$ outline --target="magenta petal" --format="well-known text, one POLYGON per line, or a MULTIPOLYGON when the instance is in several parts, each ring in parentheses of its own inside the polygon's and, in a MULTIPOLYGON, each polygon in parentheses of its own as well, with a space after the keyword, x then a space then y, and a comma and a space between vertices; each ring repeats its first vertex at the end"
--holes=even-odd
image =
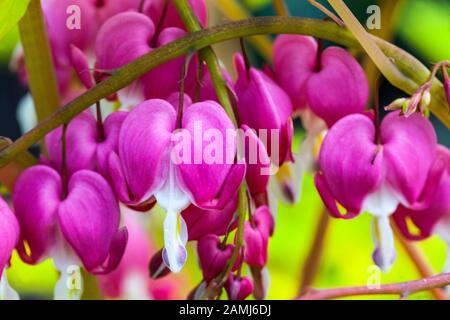
POLYGON ((208 210, 221 210, 225 208, 229 203, 236 195, 240 186, 243 181, 245 177, 246 170, 246 166, 244 162, 240 162, 232 166, 219 194, 215 198, 208 201, 202 202, 196 202, 197 205, 202 208, 208 210))
POLYGON ((238 78, 235 89, 238 99, 238 111, 240 123, 258 131, 258 135, 263 141, 272 160, 276 165, 280 165, 286 161, 290 160, 292 137, 292 133, 285 131, 290 129, 289 123, 293 108, 289 97, 276 83, 261 71, 251 68, 248 73, 246 72, 242 56, 236 54, 235 59, 235 63, 238 74, 238 78), (278 139, 272 137, 272 133, 278 133, 278 139), (265 130, 265 136, 263 140, 261 130, 265 130))
POLYGON ((245 124, 242 128, 246 137, 245 144, 245 157, 247 166, 246 179, 250 193, 254 196, 266 193, 270 175, 270 158, 264 145, 255 132, 247 126, 245 124))
POLYGON ((203 275, 205 281, 209 282, 225 270, 228 262, 231 258, 233 254, 234 249, 234 245, 226 245, 223 249, 221 246, 221 242, 220 238, 216 235, 211 234, 207 235, 199 240, 197 248, 199 260, 203 275))
POLYGON ((21 230, 21 242, 26 241, 30 248, 30 253, 28 256, 23 243, 19 244, 18 250, 21 257, 25 262, 33 264, 38 262, 47 252, 54 241, 54 234, 57 221, 56 220, 57 211, 62 197, 61 179, 58 173, 50 167, 39 165, 26 170, 22 174, 16 183, 13 195, 13 201, 16 214, 21 230))
POLYGON ((104 70, 110 70, 118 68, 151 51, 152 49, 149 44, 154 34, 155 28, 153 22, 146 16, 140 13, 126 12, 115 16, 107 21, 102 27, 97 35, 96 48, 97 68, 104 70))
MULTIPOLYGON (((95 154, 97 146, 97 131, 96 120, 90 111, 85 111, 72 120, 68 126, 66 134, 66 143, 67 147, 66 151, 67 159, 67 167, 70 175, 79 170, 85 169, 92 170, 96 170, 95 154)), ((45 139, 51 166, 60 172, 62 171, 62 126, 47 135, 45 139)))
POLYGON ((124 242, 116 237, 120 221, 120 213, 119 206, 113 192, 104 178, 98 174, 91 171, 83 170, 77 172, 71 177, 68 188, 68 196, 60 205, 58 211, 58 218, 62 232, 65 238, 70 244, 82 261, 87 270, 91 272, 102 266, 109 257, 110 249, 113 244, 117 246, 115 239, 119 242, 124 242))
MULTIPOLYGON (((233 124, 219 104, 211 101, 199 103, 191 105, 184 114, 183 121, 183 129, 189 133, 191 141, 189 158, 177 165, 177 170, 182 182, 182 187, 185 192, 189 194, 194 203, 201 207, 211 207, 212 204, 208 204, 217 198, 221 192, 225 182, 234 171, 232 169, 236 166, 233 164, 236 153, 236 142, 235 138, 231 141, 223 141, 227 136, 227 130, 234 130, 233 124), (208 139, 207 135, 208 132, 212 134, 208 139)), ((227 189, 226 196, 232 196, 227 189)))
POLYGON ((426 186, 421 195, 429 199, 421 204, 422 208, 418 210, 407 208, 401 204, 393 215, 394 220, 405 237, 412 240, 421 240, 431 235, 436 225, 445 217, 450 215, 450 151, 441 145, 438 149, 438 155, 430 172, 426 186), (406 219, 410 219, 419 230, 420 234, 414 234, 410 231, 406 219))
POLYGON ((105 140, 98 142, 96 154, 96 159, 99 172, 106 176, 108 172, 108 161, 109 157, 112 152, 118 152, 119 136, 122 125, 128 114, 127 112, 120 112, 115 112, 109 115, 104 122, 104 130, 105 140))
POLYGON ((231 274, 226 283, 225 288, 228 294, 229 300, 244 300, 253 293, 254 287, 252 280, 247 277, 238 278, 233 274, 231 274))
POLYGON ((109 251, 109 255, 107 259, 102 266, 92 271, 95 275, 101 275, 108 274, 113 271, 116 270, 122 260, 127 246, 128 236, 128 231, 126 227, 124 227, 117 232, 111 243, 109 251))
POLYGON ((244 228, 244 234, 245 246, 244 261, 249 265, 253 267, 263 268, 267 264, 268 250, 268 241, 272 227, 273 221, 269 210, 265 205, 256 210, 253 217, 254 219, 254 226, 250 222, 246 222, 244 228))
POLYGON ((390 113, 383 121, 381 127, 381 141, 384 147, 383 153, 387 164, 387 178, 392 187, 410 204, 416 202, 425 184, 431 166, 436 156, 437 142, 435 131, 429 120, 425 118, 422 114, 416 113, 407 118, 400 116, 400 111, 390 113))
POLYGON ((70 50, 70 55, 71 63, 81 82, 87 89, 91 89, 94 85, 93 77, 90 70, 88 61, 86 55, 79 48, 74 45, 71 45, 70 50))
POLYGON ((322 53, 321 70, 313 74, 309 80, 307 86, 307 97, 309 105, 313 112, 324 120, 327 124, 329 128, 337 121, 345 116, 356 113, 363 113, 365 107, 368 101, 369 90, 368 89, 368 82, 362 68, 359 64, 348 52, 341 48, 337 47, 329 47, 322 53))
POLYGON ((205 210, 192 205, 182 212, 182 215, 187 225, 189 241, 198 240, 208 234, 215 234, 219 236, 225 235, 227 231, 231 231, 235 229, 237 221, 236 218, 232 226, 230 225, 234 218, 234 215, 237 209, 237 197, 231 200, 223 210, 205 210))
POLYGON ((11 210, 6 202, 0 197, 0 232, 2 239, 0 242, 0 279, 2 278, 2 274, 3 270, 9 263, 12 252, 16 246, 18 242, 19 236, 19 225, 15 216, 11 210))
POLYGON ((288 93, 294 104, 296 110, 305 108, 307 106, 306 89, 306 85, 308 80, 313 73, 317 63, 317 55, 318 45, 316 40, 310 36, 292 35, 279 35, 274 43, 273 56, 273 61, 276 77, 283 89, 288 93))
POLYGON ((330 215, 336 218, 351 219, 359 215, 359 212, 354 213, 341 214, 339 210, 335 199, 328 187, 322 173, 318 172, 315 176, 315 185, 320 196, 330 215))
MULTIPOLYGON (((131 200, 136 204, 144 202, 148 200, 158 188, 162 187, 167 177, 170 160, 169 146, 171 142, 172 132, 174 131, 177 117, 173 107, 167 102, 162 100, 148 100, 136 107, 128 116, 123 123, 119 139, 119 156, 121 164, 121 170, 131 193, 133 197, 131 200)), ((126 190, 121 187, 120 190, 126 190)))
MULTIPOLYGON (((164 99, 172 93, 178 91, 179 91, 183 68, 186 58, 183 56, 159 66, 153 69, 144 76, 142 80, 144 85, 145 97, 149 99, 159 98, 164 99), (163 87, 160 83, 164 83, 163 87)), ((160 47, 180 38, 186 35, 186 31, 176 28, 168 28, 163 30, 159 36, 156 46, 160 47)), ((196 84, 197 68, 198 63, 196 57, 193 57, 189 63, 185 80, 185 91, 189 93, 196 84)))
MULTIPOLYGON (((319 160, 320 167, 323 177, 323 182, 319 179, 319 187, 326 185, 329 192, 336 200, 350 212, 355 213, 360 213, 365 198, 377 188, 381 182, 383 177, 382 172, 383 156, 383 152, 378 150, 378 146, 374 143, 375 139, 375 129, 373 124, 369 118, 363 115, 352 115, 344 118, 337 122, 331 129, 326 136, 320 151, 319 160)), ((328 199, 326 202, 333 214, 335 210, 328 199)), ((325 188, 321 187, 323 196, 325 188)), ((329 197, 325 196, 325 200, 329 197)))

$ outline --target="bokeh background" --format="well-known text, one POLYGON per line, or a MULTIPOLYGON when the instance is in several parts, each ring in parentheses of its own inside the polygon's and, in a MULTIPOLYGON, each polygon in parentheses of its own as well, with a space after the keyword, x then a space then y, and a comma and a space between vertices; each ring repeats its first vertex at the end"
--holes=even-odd
MULTIPOLYGON (((346 0, 347 4, 363 24, 369 16, 366 11, 368 6, 376 4, 381 7, 382 21, 381 30, 375 30, 375 34, 393 42, 414 55, 428 66, 436 62, 450 58, 450 0, 346 0)), ((306 176, 303 187, 301 201, 295 206, 280 206, 275 235, 270 241, 269 268, 271 276, 269 299, 291 299, 297 296, 303 275, 303 268, 311 247, 322 212, 322 205, 313 185, 312 176, 306 176)), ((313 284, 315 288, 324 288, 355 285, 365 285, 373 274, 371 254, 373 249, 370 218, 367 213, 351 221, 330 219, 325 234, 323 252, 313 284)), ((0 42, 0 135, 15 139, 22 134, 16 115, 17 105, 27 91, 19 85, 17 78, 9 69, 10 59, 19 40, 17 30, 13 30, 0 42)), ((13 286, 26 298, 50 298, 57 275, 50 260, 33 267, 24 265, 15 255, 8 275, 13 286)), ((270 0, 209 0, 211 25, 246 16, 274 15, 270 0)), ((419 277, 416 269, 399 243, 396 243, 398 258, 390 273, 381 275, 381 282, 386 283, 413 280, 419 277)), ((438 237, 433 237, 418 244, 437 273, 441 271, 445 261, 446 246, 438 237)), ((200 276, 195 255, 195 245, 191 245, 187 268, 183 271, 179 297, 185 297, 190 289, 200 282, 200 276)), ((248 41, 252 63, 261 66, 267 58, 263 48, 270 51, 270 36, 248 41), (259 49, 252 45, 259 42, 259 49)), ((323 14, 304 0, 286 0, 291 15, 316 18, 324 18, 323 14)), ((217 45, 217 52, 231 72, 232 52, 240 50, 237 41, 217 45)), ((157 244, 162 238, 161 229, 162 214, 153 211, 149 227, 149 233, 157 244)), ((385 105, 402 94, 383 80, 380 91, 381 104, 385 105)), ((438 133, 440 143, 450 147, 449 130, 432 117, 433 122, 438 133)), ((420 293, 408 297, 412 299, 426 299, 431 297, 429 293, 420 293)), ((366 66, 372 81, 376 73, 363 59, 362 63, 366 66)), ((374 299, 397 298, 392 296, 369 296, 374 299)), ((92 299, 97 296, 95 290, 87 293, 92 299)), ((301 126, 297 123, 299 135, 295 138, 300 140, 301 126)), ((96 280, 87 278, 87 282, 96 280)))

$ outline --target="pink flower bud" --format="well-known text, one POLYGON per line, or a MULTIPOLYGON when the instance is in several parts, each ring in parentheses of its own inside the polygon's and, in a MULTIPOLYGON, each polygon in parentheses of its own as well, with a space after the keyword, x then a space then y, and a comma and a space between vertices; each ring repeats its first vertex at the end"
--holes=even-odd
POLYGON ((204 237, 198 242, 198 247, 197 247, 200 264, 202 271, 204 279, 207 283, 211 281, 223 271, 224 271, 227 265, 233 254, 234 249, 234 245, 225 245, 223 248, 219 236, 210 234, 204 237))
POLYGON ((253 267, 263 268, 267 264, 268 246, 268 242, 273 226, 273 220, 268 207, 262 206, 256 210, 253 216, 253 224, 250 222, 246 222, 244 229, 245 248, 244 261, 249 265, 253 267))
POLYGON ((239 278, 232 274, 228 279, 225 285, 225 288, 228 294, 229 300, 244 300, 252 294, 253 290, 253 282, 247 277, 241 277, 239 278))

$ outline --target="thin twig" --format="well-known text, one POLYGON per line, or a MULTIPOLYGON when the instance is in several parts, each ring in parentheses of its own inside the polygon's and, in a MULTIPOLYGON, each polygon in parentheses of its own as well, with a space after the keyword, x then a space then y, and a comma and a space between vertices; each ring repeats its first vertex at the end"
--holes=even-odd
MULTIPOLYGON (((393 222, 392 224, 396 237, 399 241, 405 250, 422 278, 427 278, 433 276, 435 273, 432 268, 426 260, 422 252, 412 243, 404 238, 397 228, 393 222)), ((431 291, 436 300, 446 300, 447 296, 443 289, 437 288, 433 288, 431 291)))
POLYGON ((298 298, 298 300, 314 300, 333 299, 354 296, 387 294, 388 295, 398 295, 403 298, 414 293, 431 290, 435 288, 441 288, 450 285, 450 273, 446 273, 418 280, 392 284, 381 285, 377 287, 362 286, 354 287, 348 287, 328 289, 318 290, 312 290, 308 293, 298 298))
POLYGON ((324 208, 321 213, 320 217, 315 233, 315 237, 311 246, 307 257, 306 262, 302 269, 302 280, 299 289, 299 295, 304 294, 312 284, 318 271, 319 264, 322 257, 325 240, 327 231, 330 221, 329 213, 324 208))
POLYGON ((307 0, 309 3, 318 9, 322 12, 328 17, 333 20, 336 24, 342 27, 345 27, 345 23, 338 17, 332 12, 329 10, 323 5, 317 1, 315 0, 307 0))

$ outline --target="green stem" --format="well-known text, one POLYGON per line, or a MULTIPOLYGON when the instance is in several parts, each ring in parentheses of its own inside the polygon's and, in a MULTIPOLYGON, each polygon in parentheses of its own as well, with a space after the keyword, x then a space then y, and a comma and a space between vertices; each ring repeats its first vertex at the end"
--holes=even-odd
POLYGON ((47 118, 59 108, 60 104, 58 88, 52 57, 41 6, 40 0, 31 0, 28 8, 24 16, 19 23, 20 36, 24 52, 27 74, 30 88, 39 122, 47 118))
MULTIPOLYGON (((237 122, 236 122, 232 106, 230 102, 226 85, 218 59, 212 47, 208 46, 202 49, 199 52, 201 59, 205 62, 208 67, 217 96, 219 101, 237 128, 237 122)), ((175 6, 185 25, 190 32, 197 32, 203 29, 195 14, 189 4, 186 0, 174 0, 175 6)))
MULTIPOLYGON (((111 77, 80 96, 62 108, 58 109, 52 116, 42 121, 39 125, 12 144, 0 152, 0 167, 5 165, 57 127, 68 122, 74 117, 98 101, 114 93, 130 84, 153 68, 174 59, 187 54, 191 51, 196 51, 217 43, 238 38, 271 33, 276 34, 304 34, 335 42, 344 46, 360 48, 358 42, 349 31, 336 25, 335 23, 312 19, 288 17, 260 17, 229 23, 192 33, 180 39, 155 50, 114 71, 111 77)), ((403 74, 417 84, 414 89, 407 84, 400 83, 397 87, 412 95, 422 83, 427 81, 430 72, 420 61, 401 49, 381 39, 374 37, 375 42, 382 50, 396 65, 403 74)), ((433 100, 428 108, 450 129, 450 118, 442 83, 435 78, 431 92, 433 100)))

